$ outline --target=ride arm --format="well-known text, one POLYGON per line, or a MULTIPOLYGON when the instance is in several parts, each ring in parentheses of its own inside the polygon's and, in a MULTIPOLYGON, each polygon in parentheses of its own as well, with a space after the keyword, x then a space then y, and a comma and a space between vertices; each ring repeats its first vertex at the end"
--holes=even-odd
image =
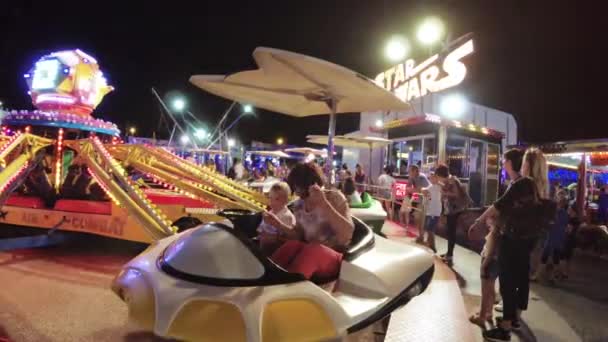
POLYGON ((97 138, 92 138, 90 142, 85 142, 85 148, 81 149, 88 165, 92 168, 94 173, 104 184, 108 190, 109 195, 115 196, 120 203, 137 219, 141 222, 145 230, 155 239, 159 239, 174 234, 177 230, 166 217, 146 196, 141 190, 130 182, 125 170, 122 167, 108 152, 97 138), (96 161, 99 160, 105 165, 105 169, 96 161))

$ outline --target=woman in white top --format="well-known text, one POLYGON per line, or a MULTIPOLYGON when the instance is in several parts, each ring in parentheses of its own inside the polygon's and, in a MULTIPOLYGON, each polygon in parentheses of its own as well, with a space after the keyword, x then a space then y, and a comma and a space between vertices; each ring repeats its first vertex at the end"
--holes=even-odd
POLYGON ((386 166, 384 169, 384 173, 378 177, 377 186, 381 188, 380 193, 383 199, 384 197, 383 204, 385 209, 387 213, 387 219, 392 220, 393 216, 393 213, 390 198, 391 198, 393 185, 396 181, 391 175, 393 168, 390 166, 386 166))
POLYGON ((338 275, 342 258, 342 254, 350 243, 354 229, 347 200, 341 192, 334 190, 326 190, 322 188, 323 178, 321 169, 316 164, 309 163, 305 164, 298 164, 290 173, 287 181, 292 189, 300 198, 294 205, 294 213, 296 217, 296 225, 294 229, 285 228, 273 213, 264 213, 264 220, 279 229, 284 238, 289 240, 274 253, 271 259, 290 272, 303 274, 308 280, 313 276, 325 279, 333 278, 338 275))
POLYGON ((361 195, 357 190, 355 184, 355 183, 352 177, 349 177, 345 179, 343 184, 342 191, 346 197, 348 201, 350 206, 354 205, 363 203, 362 202, 361 195))

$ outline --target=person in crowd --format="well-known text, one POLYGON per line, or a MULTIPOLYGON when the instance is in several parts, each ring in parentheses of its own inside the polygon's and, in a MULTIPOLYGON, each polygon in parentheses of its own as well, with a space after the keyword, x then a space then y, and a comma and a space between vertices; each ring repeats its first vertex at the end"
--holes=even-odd
POLYGON ((347 177, 348 167, 346 163, 344 163, 339 170, 337 175, 338 177, 337 181, 341 184, 341 183, 345 182, 344 181, 347 177))
POLYGON ((363 184, 365 183, 366 179, 366 175, 361 165, 360 164, 356 164, 356 168, 354 178, 354 180, 357 185, 357 192, 362 193, 365 189, 363 184))
MULTIPOLYGON (((413 210, 412 203, 410 197, 407 195, 403 197, 400 209, 398 214, 399 216, 399 222, 405 226, 405 227, 409 227, 410 217, 411 211, 413 210)), ((417 241, 420 242, 420 240, 417 241)))
POLYGON ((235 168, 239 161, 239 158, 235 157, 233 160, 232 164, 227 173, 226 176, 231 179, 237 179, 236 173, 236 169, 235 168))
POLYGON ((497 229, 492 229, 491 234, 497 234, 498 259, 500 290, 503 300, 503 317, 497 317, 497 327, 483 332, 484 339, 492 341, 510 341, 511 330, 520 328, 521 312, 527 309, 529 292, 530 256, 532 250, 537 243, 542 230, 546 229, 548 222, 554 218, 555 212, 547 200, 549 193, 546 159, 539 149, 530 149, 524 154, 522 166, 522 177, 512 182, 506 192, 487 210, 476 220, 470 230, 478 229, 480 225, 497 218, 497 229))
POLYGON ((471 200, 463 186, 457 177, 450 175, 448 167, 442 164, 437 167, 434 174, 438 177, 438 184, 440 184, 442 188, 442 198, 444 202, 444 212, 446 215, 448 248, 445 254, 441 255, 442 260, 449 265, 453 265, 453 253, 455 245, 457 225, 459 216, 469 207, 472 201, 471 200))
MULTIPOLYGON (((421 205, 418 201, 418 196, 415 196, 416 193, 420 193, 422 189, 430 186, 430 183, 428 179, 424 174, 420 173, 420 169, 418 165, 413 164, 409 167, 408 180, 408 184, 406 192, 411 199, 410 204, 412 208, 417 208, 421 205)), ((425 233, 425 228, 420 224, 422 217, 416 214, 421 212, 415 210, 414 214, 415 222, 417 222, 418 233, 418 237, 416 240, 417 243, 422 243, 425 233)))
POLYGON ((215 172, 216 170, 216 164, 214 159, 213 158, 209 158, 206 163, 206 167, 210 169, 211 171, 215 172))
POLYGON ((438 179, 436 175, 432 174, 430 177, 430 186, 422 188, 422 192, 425 198, 426 216, 424 228, 424 232, 426 235, 426 240, 424 240, 424 244, 431 248, 436 254, 435 239, 435 231, 441 215, 442 209, 441 187, 438 183, 438 179))
POLYGON ((60 189, 60 193, 61 197, 66 198, 79 198, 75 188, 75 182, 80 177, 81 169, 79 165, 72 163, 68 168, 66 177, 63 182, 60 189))
POLYGON ((377 185, 380 189, 380 194, 382 198, 383 205, 387 213, 387 219, 392 220, 393 216, 393 212, 391 200, 392 198, 392 190, 395 180, 391 175, 393 170, 391 166, 387 165, 384 169, 384 173, 378 177, 377 185))
POLYGON ((577 243, 577 235, 581 222, 578 216, 576 206, 576 202, 575 202, 569 206, 567 210, 568 214, 568 222, 565 240, 560 257, 561 262, 560 267, 557 271, 556 278, 561 280, 564 279, 568 279, 570 272, 570 262, 573 256, 577 243))
POLYGON ((606 186, 601 187, 598 199, 598 220, 599 224, 603 224, 604 226, 607 222, 608 216, 608 190, 607 192, 608 185, 604 185, 606 186))
POLYGON ((556 218, 551 226, 547 237, 544 243, 541 260, 541 264, 533 279, 546 278, 549 282, 554 283, 561 258, 561 254, 565 239, 567 227, 569 219, 567 210, 568 208, 568 201, 566 192, 563 191, 556 194, 557 208, 556 218), (548 264, 549 258, 552 258, 552 262, 548 264))
MULTIPOLYGON (((272 185, 269 191, 270 211, 281 223, 282 228, 292 230, 296 224, 296 219, 292 212, 287 207, 291 191, 288 184, 284 182, 277 182, 272 185)), ((267 223, 268 220, 263 220, 258 229, 260 242, 260 246, 265 255, 271 255, 280 247, 283 242, 279 237, 280 228, 277 228, 272 225, 267 223)))
POLYGON ((349 177, 345 179, 343 184, 342 191, 346 197, 350 205, 357 204, 361 204, 362 202, 361 195, 357 190, 355 184, 355 183, 352 177, 349 177))
MULTIPOLYGON (((481 255, 480 275, 482 286, 482 295, 480 309, 479 313, 470 317, 470 321, 482 327, 484 321, 492 321, 492 305, 494 304, 496 296, 495 289, 495 284, 498 277, 498 263, 497 259, 498 253, 498 241, 499 235, 496 226, 496 217, 488 217, 487 224, 490 228, 485 240, 481 255)), ((520 171, 523 159, 523 152, 518 149, 510 149, 504 153, 502 160, 502 167, 506 172, 508 179, 508 185, 503 193, 507 190, 510 185, 515 181, 521 177, 520 171)), ((469 231, 469 238, 475 229, 474 225, 469 231)))
POLYGON ((288 177, 288 184, 295 194, 300 198, 295 204, 293 209, 296 219, 295 229, 290 229, 283 224, 276 215, 271 212, 264 213, 263 218, 266 223, 278 228, 280 238, 288 239, 270 258, 279 265, 290 272, 303 274, 307 279, 315 278, 330 279, 335 278, 339 272, 343 253, 351 241, 354 229, 354 225, 351 217, 347 200, 340 191, 323 189, 324 184, 322 170, 317 166, 311 163, 296 165, 288 177))
POLYGON ((43 162, 39 162, 33 169, 27 177, 24 183, 26 187, 28 194, 40 197, 44 202, 44 203, 47 208, 51 208, 54 206, 57 199, 56 197, 56 193, 52 186, 45 169, 43 162))

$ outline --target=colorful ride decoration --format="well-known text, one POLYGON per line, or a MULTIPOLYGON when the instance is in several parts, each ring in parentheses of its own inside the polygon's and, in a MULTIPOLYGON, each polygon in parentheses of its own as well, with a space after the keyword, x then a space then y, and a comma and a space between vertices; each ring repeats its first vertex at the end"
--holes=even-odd
POLYGON ((55 111, 61 113, 70 113, 85 117, 90 115, 106 94, 113 90, 107 83, 99 66, 94 58, 80 50, 76 49, 56 52, 46 55, 39 59, 28 73, 24 75, 27 82, 34 106, 44 111, 55 111))

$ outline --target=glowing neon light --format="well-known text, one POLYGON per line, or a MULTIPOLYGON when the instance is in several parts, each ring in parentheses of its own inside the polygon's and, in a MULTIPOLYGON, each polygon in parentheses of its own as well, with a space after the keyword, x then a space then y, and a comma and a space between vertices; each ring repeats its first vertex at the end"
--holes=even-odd
POLYGON ((56 87, 58 72, 61 66, 60 62, 56 59, 50 59, 37 62, 35 68, 34 75, 32 83, 32 89, 35 90, 47 89, 51 89, 56 87))
POLYGON ((36 104, 43 103, 49 103, 70 104, 74 104, 77 100, 73 98, 74 97, 51 94, 41 94, 36 97, 36 104))

